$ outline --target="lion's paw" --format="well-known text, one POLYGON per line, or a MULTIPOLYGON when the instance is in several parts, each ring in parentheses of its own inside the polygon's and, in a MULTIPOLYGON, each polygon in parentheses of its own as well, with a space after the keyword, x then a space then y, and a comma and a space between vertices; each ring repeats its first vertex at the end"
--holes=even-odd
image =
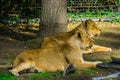
POLYGON ((8 71, 10 72, 15 76, 19 76, 19 73, 16 73, 11 70, 8 71))
POLYGON ((96 65, 102 63, 104 62, 99 61, 95 61, 96 65))
POLYGON ((111 52, 113 50, 110 48, 107 50, 111 52))
POLYGON ((89 49, 89 53, 93 53, 93 50, 91 49, 89 49))

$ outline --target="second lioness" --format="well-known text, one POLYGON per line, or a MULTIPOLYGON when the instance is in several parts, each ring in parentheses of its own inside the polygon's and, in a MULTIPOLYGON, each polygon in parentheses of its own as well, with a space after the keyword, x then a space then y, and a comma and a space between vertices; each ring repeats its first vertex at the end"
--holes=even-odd
MULTIPOLYGON (((68 40, 69 37, 76 31, 82 31, 80 30, 84 31, 85 34, 87 34, 92 38, 96 37, 96 36, 100 35, 101 30, 97 27, 95 22, 89 19, 83 22, 74 29, 68 32, 58 34, 47 37, 44 38, 42 44, 41 45, 42 49, 44 47, 54 47, 62 44, 67 40, 68 40)), ((111 48, 101 46, 97 45, 93 45, 92 49, 87 49, 83 50, 83 53, 88 54, 89 53, 103 51, 111 51, 111 48)), ((82 38, 85 39, 87 38, 82 38)))

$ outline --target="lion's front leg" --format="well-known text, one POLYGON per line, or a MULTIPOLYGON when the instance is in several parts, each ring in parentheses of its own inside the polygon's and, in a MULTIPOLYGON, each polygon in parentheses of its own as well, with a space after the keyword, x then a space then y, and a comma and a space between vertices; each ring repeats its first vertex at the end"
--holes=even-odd
POLYGON ((83 58, 83 54, 79 52, 75 54, 73 53, 71 56, 70 53, 67 57, 68 60, 70 60, 68 61, 74 65, 74 67, 75 67, 79 69, 89 68, 92 67, 96 67, 97 64, 102 63, 101 61, 89 62, 91 61, 85 61, 83 58))
POLYGON ((87 68, 96 67, 96 65, 102 63, 101 61, 89 62, 91 61, 83 61, 81 64, 80 62, 79 69, 82 69, 87 68))
POLYGON ((85 49, 87 50, 82 50, 83 55, 84 54, 87 54, 97 52, 101 52, 112 51, 112 49, 108 47, 101 46, 97 45, 93 45, 93 47, 91 48, 85 49))
POLYGON ((95 45, 92 47, 92 51, 95 52, 99 52, 108 51, 112 51, 112 49, 108 47, 101 46, 97 45, 95 45))
POLYGON ((79 60, 74 60, 76 61, 71 64, 74 64, 75 67, 79 69, 86 69, 87 68, 96 67, 96 65, 102 63, 101 61, 97 61, 93 62, 91 61, 87 61, 81 60, 83 61, 79 60))

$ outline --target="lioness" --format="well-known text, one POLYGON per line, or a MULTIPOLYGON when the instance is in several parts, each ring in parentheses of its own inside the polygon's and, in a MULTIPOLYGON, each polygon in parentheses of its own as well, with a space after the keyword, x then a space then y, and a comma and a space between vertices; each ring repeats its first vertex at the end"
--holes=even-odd
MULTIPOLYGON (((100 35, 101 30, 96 26, 95 22, 89 19, 83 22, 74 29, 68 32, 63 33, 50 36, 44 38, 42 43, 41 44, 42 49, 44 47, 54 47, 64 43, 65 41, 69 39, 69 38, 72 34, 73 33, 76 31, 81 31, 81 30, 85 32, 85 34, 88 34, 91 38, 96 37, 99 35, 100 35)), ((83 50, 84 55, 85 54, 92 53, 92 52, 105 51, 111 51, 111 48, 101 46, 97 45, 93 45, 92 49, 88 49, 90 48, 83 50)))
POLYGON ((31 50, 27 50, 21 53, 17 56, 13 62, 13 69, 9 71, 16 76, 19 76, 19 72, 25 69, 28 69, 33 68, 37 70, 42 72, 47 71, 57 71, 59 70, 64 71, 65 68, 68 63, 74 64, 73 65, 74 67, 78 69, 89 68, 89 67, 93 67, 97 66, 95 65, 102 62, 99 61, 93 62, 84 61, 83 59, 83 56, 80 49, 81 48, 85 49, 83 48, 91 47, 93 45, 93 41, 89 38, 89 36, 85 34, 85 33, 81 31, 82 32, 77 32, 73 33, 70 37, 65 43, 66 44, 61 45, 57 47, 42 48, 38 49, 31 50), (84 39, 85 38, 87 39, 84 39))

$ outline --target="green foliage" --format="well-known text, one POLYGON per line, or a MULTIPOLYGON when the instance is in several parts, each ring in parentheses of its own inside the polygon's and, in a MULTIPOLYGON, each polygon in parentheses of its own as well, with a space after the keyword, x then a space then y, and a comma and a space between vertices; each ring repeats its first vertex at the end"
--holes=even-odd
POLYGON ((100 18, 107 18, 105 17, 110 18, 112 18, 112 21, 119 22, 120 22, 120 12, 114 12, 106 11, 98 10, 97 12, 93 11, 88 11, 80 13, 67 13, 67 17, 70 18, 95 18, 93 17, 100 18))
POLYGON ((6 73, 0 73, 0 80, 16 80, 16 76, 15 78, 13 75, 6 73))
POLYGON ((116 13, 118 12, 110 14, 114 17, 113 20, 113 21, 120 22, 120 12, 116 13))
POLYGON ((51 74, 49 73, 44 73, 46 72, 42 73, 44 72, 40 73, 39 73, 29 78, 28 80, 40 80, 41 78, 44 79, 48 80, 52 78, 51 74))
MULTIPOLYGON (((38 73, 32 76, 26 78, 25 80, 54 80, 54 79, 62 77, 63 73, 59 71, 54 73, 46 72, 38 73)), ((76 76, 80 75, 81 74, 89 74, 90 75, 95 74, 98 72, 93 68, 89 68, 91 69, 79 70, 81 71, 77 70, 73 73, 71 73, 67 74, 68 77, 73 78, 76 76)))
POLYGON ((112 19, 114 20, 112 21, 116 22, 120 22, 120 17, 117 17, 112 19))
POLYGON ((96 0, 103 5, 118 5, 119 4, 119 0, 96 0))
POLYGON ((40 13, 40 8, 38 11, 38 7, 41 7, 41 0, 21 0, 17 1, 9 0, 2 0, 0 1, 1 3, 1 11, 4 12, 0 14, 0 15, 4 16, 8 16, 9 13, 13 11, 14 13, 14 11, 18 11, 18 14, 20 14, 20 16, 33 17, 37 17, 35 16, 39 17, 40 13))
POLYGON ((90 69, 81 70, 81 74, 92 74, 90 75, 95 74, 96 74, 96 70, 92 68, 90 69))
POLYGON ((78 5, 81 1, 83 4, 86 3, 93 2, 93 4, 102 5, 118 5, 119 4, 119 0, 68 0, 69 5, 73 6, 76 5, 78 5))
POLYGON ((73 73, 68 74, 68 76, 72 78, 77 76, 80 75, 80 71, 78 70, 77 70, 73 73))
POLYGON ((32 76, 26 78, 26 80, 53 80, 54 78, 58 78, 62 76, 62 73, 60 72, 51 73, 49 72, 41 72, 39 73, 38 73, 32 76))

